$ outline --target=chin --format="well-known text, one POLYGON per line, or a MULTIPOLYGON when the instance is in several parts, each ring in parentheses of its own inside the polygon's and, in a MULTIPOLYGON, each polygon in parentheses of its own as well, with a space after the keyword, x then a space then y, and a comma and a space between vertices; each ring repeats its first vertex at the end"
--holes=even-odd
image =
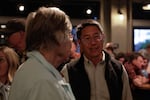
POLYGON ((90 54, 92 58, 93 57, 97 57, 101 55, 99 54, 95 53, 97 54, 90 54))

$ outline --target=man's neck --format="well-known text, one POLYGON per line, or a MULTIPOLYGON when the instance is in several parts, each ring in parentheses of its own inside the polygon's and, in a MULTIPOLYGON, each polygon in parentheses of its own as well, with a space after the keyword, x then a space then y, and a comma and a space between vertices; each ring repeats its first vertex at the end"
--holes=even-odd
POLYGON ((103 56, 102 52, 101 54, 94 57, 93 57, 88 58, 96 67, 97 65, 100 61, 102 61, 103 56))

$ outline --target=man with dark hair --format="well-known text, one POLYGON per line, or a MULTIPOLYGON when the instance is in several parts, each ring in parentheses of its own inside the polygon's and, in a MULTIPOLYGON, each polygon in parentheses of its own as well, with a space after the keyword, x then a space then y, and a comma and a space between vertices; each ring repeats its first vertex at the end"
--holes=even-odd
POLYGON ((76 98, 76 100, 132 100, 132 97, 127 73, 124 67, 116 60, 111 57, 108 53, 103 50, 104 36, 104 32, 101 26, 97 21, 93 20, 87 20, 77 26, 77 36, 81 51, 81 56, 80 58, 69 63, 62 69, 62 72, 67 81, 71 84, 71 87, 76 98))
POLYGON ((0 32, 4 33, 7 38, 6 39, 6 44, 11 47, 15 49, 15 51, 19 54, 20 58, 20 61, 21 63, 24 62, 25 58, 26 59, 25 47, 26 49, 25 36, 26 36, 25 31, 25 19, 17 18, 19 19, 13 19, 9 20, 6 24, 6 28, 0 30, 0 32))

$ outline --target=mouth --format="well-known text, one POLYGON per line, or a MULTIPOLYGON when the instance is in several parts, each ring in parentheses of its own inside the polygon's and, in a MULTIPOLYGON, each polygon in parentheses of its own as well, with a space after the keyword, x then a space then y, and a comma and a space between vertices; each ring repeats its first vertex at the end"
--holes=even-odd
POLYGON ((99 48, 98 47, 94 47, 89 49, 91 50, 89 51, 93 52, 97 51, 99 48))

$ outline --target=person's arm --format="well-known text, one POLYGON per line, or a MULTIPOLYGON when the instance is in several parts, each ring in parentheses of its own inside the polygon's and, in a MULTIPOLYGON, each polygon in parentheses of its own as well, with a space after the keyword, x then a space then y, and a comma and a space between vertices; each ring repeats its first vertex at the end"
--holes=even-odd
POLYGON ((133 100, 133 99, 130 86, 129 81, 128 75, 123 65, 123 71, 122 75, 123 87, 122 96, 122 100, 133 100))
POLYGON ((138 75, 136 79, 133 80, 134 87, 135 86, 138 88, 144 88, 146 86, 147 89, 147 85, 144 84, 149 84, 149 79, 143 76, 139 75, 138 75))

